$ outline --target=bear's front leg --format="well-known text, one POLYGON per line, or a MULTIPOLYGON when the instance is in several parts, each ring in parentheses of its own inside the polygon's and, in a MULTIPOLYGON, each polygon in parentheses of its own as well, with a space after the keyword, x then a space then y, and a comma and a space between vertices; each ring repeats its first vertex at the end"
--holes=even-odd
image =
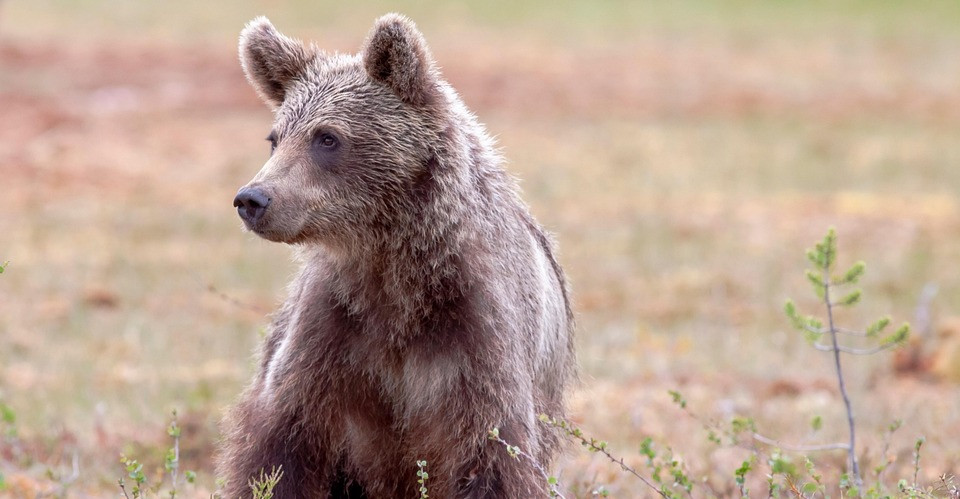
POLYGON ((270 407, 253 397, 248 397, 231 411, 225 425, 227 429, 218 467, 218 476, 225 480, 222 497, 232 499, 243 499, 252 497, 251 483, 269 474, 276 468, 283 473, 273 492, 274 499, 288 499, 308 497, 327 497, 336 478, 334 466, 320 451, 326 447, 311 422, 302 420, 298 411, 285 412, 276 407, 270 407))
MULTIPOLYGON (((514 497, 542 497, 547 493, 546 482, 532 461, 526 456, 512 457, 503 443, 488 438, 489 430, 484 433, 484 441, 480 442, 473 456, 462 456, 453 497, 467 499, 488 499, 514 497)), ((530 449, 531 439, 525 428, 515 432, 519 425, 515 422, 497 427, 500 438, 510 445, 515 445, 529 455, 533 455, 537 452, 530 449)))
POLYGON ((547 493, 546 482, 534 463, 525 457, 513 458, 503 444, 489 438, 490 431, 496 427, 501 439, 535 457, 540 454, 533 403, 530 394, 521 388, 509 394, 509 399, 502 392, 503 387, 521 387, 530 386, 512 375, 503 379, 469 379, 462 377, 442 395, 435 391, 436 398, 421 396, 417 402, 426 403, 432 399, 435 403, 429 407, 418 406, 407 430, 406 440, 412 444, 407 461, 426 460, 429 479, 427 485, 431 497, 477 499, 542 497, 547 493))

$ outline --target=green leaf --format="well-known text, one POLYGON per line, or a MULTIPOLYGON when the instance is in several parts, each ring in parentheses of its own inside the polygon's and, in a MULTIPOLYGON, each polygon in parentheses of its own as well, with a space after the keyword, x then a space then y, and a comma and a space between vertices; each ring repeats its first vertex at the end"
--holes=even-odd
POLYGON ((755 424, 752 418, 736 417, 731 420, 731 425, 733 433, 741 433, 746 431, 755 432, 755 424))
POLYGON ((901 428, 903 424, 903 420, 902 419, 898 419, 891 422, 891 423, 888 427, 888 432, 892 433, 896 431, 900 428, 901 428))
POLYGON ((641 443, 640 449, 640 453, 648 458, 648 460, 652 460, 656 457, 656 453, 653 448, 653 443, 652 438, 646 437, 641 443))
POLYGON ((900 343, 904 342, 909 336, 910 327, 908 323, 905 323, 897 329, 894 333, 888 336, 882 340, 882 344, 886 345, 900 343))
POLYGON ((868 327, 866 330, 866 335, 869 337, 874 337, 881 332, 890 324, 891 320, 888 316, 884 316, 879 319, 868 327))
POLYGON ((865 262, 861 261, 858 261, 840 278, 836 280, 838 284, 855 284, 862 277, 865 271, 865 262))
POLYGON ((15 424, 16 419, 16 415, 14 411, 8 406, 0 401, 0 420, 9 425, 15 424))
POLYGON ((668 392, 672 398, 674 403, 679 405, 682 409, 686 408, 687 402, 679 392, 673 390, 669 390, 668 392))
POLYGON ((825 267, 829 270, 833 265, 837 251, 836 236, 836 231, 834 227, 830 227, 822 243, 822 250, 826 263, 825 267))
POLYGON ((823 476, 816 472, 815 464, 807 457, 805 457, 805 466, 807 473, 817 484, 822 485, 821 481, 823 476))
POLYGON ((851 485, 849 475, 848 473, 845 473, 841 474, 838 486, 842 489, 849 489, 851 485))
POLYGON ((771 473, 775 475, 778 474, 782 474, 791 477, 795 477, 797 474, 796 466, 787 458, 778 453, 777 453, 770 457, 769 464, 771 469, 771 473))
POLYGON ((196 479, 196 473, 193 471, 189 470, 185 472, 185 478, 187 482, 192 484, 195 483, 196 479))
POLYGON ((823 424, 822 417, 818 415, 814 416, 811 422, 811 426, 814 431, 819 431, 822 427, 823 424))
POLYGON ((860 301, 862 294, 862 290, 858 289, 848 294, 835 303, 836 305, 843 306, 851 306, 856 304, 860 301))
POLYGON ((813 494, 817 492, 819 488, 817 484, 813 482, 806 482, 802 487, 802 492, 806 494, 813 494))
POLYGON ((799 330, 804 330, 805 328, 806 322, 798 313, 795 305, 792 300, 788 299, 784 305, 784 312, 793 327, 799 330))
POLYGON ((817 251, 810 249, 812 250, 807 250, 806 255, 809 261, 814 264, 815 267, 819 270, 823 270, 823 264, 824 264, 821 253, 817 251))
POLYGON ((821 298, 824 297, 825 285, 821 277, 812 271, 808 270, 805 271, 805 275, 812 285, 817 296, 821 298))
POLYGON ((752 469, 753 459, 752 455, 751 458, 743 461, 740 467, 735 470, 736 483, 742 486, 745 482, 745 475, 752 469))
POLYGON ((708 441, 709 441, 717 445, 721 445, 722 441, 720 437, 714 430, 710 429, 708 432, 708 441))
POLYGON ((823 335, 823 333, 805 328, 803 331, 805 339, 811 344, 817 342, 823 335))

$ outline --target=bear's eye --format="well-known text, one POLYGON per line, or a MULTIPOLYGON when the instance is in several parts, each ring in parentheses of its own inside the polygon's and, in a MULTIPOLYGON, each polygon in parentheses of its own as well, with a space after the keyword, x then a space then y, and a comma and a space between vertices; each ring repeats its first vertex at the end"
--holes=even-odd
POLYGON ((277 140, 275 132, 271 132, 269 136, 265 139, 270 142, 271 145, 270 154, 272 156, 277 146, 277 140))
POLYGON ((315 140, 315 144, 320 148, 326 150, 331 151, 337 148, 339 144, 338 139, 333 135, 329 133, 321 133, 316 136, 315 140))

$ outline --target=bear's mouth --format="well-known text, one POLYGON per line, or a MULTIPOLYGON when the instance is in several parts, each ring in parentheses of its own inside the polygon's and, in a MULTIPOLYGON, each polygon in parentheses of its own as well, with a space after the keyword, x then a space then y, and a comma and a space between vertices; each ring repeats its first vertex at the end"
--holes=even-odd
POLYGON ((285 243, 289 243, 293 239, 286 234, 272 230, 265 227, 259 227, 249 228, 249 230, 261 238, 272 242, 285 243))

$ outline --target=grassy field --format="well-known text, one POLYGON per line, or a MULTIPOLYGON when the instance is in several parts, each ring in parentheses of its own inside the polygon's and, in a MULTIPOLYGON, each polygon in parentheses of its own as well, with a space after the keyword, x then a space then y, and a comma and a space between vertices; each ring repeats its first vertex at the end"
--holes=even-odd
MULTIPOLYGON (((960 468, 960 353, 947 371, 930 372, 927 363, 960 344, 960 53, 960 2, 586 2, 366 3, 362 6, 305 0, 215 1, 30 0, 0 2, 0 180, 5 213, 0 216, 0 262, 11 261, 0 279, 0 400, 17 418, 1 427, 0 467, 6 494, 29 497, 64 489, 73 497, 116 496, 121 452, 158 465, 168 442, 164 429, 172 408, 180 412, 184 465, 200 475, 187 495, 206 496, 214 487, 211 462, 219 417, 253 371, 252 353, 293 269, 289 249, 245 234, 230 201, 266 158, 271 116, 245 82, 236 59, 236 34, 251 17, 265 13, 285 32, 336 50, 356 51, 375 16, 393 9, 412 15, 426 35, 446 76, 497 137, 538 219, 556 234, 575 295, 582 381, 573 398, 573 421, 643 470, 640 443, 647 436, 681 456, 692 477, 710 477, 693 495, 733 494, 733 473, 748 451, 712 445, 699 422, 676 408, 666 391, 680 390, 692 411, 711 420, 751 415, 762 433, 802 445, 843 440, 844 418, 829 357, 810 348, 781 315, 787 296, 811 312, 818 310, 803 276, 804 251, 832 225, 840 232, 841 262, 868 261, 865 303, 840 319, 856 327, 883 313, 914 322, 921 290, 932 282, 939 291, 926 307, 931 319, 911 345, 924 361, 909 369, 896 370, 890 353, 847 361, 867 478, 879 461, 893 460, 887 476, 913 478, 913 441, 926 436, 919 478, 926 485, 960 468), (904 420, 884 456, 882 432, 896 418, 904 420), (823 417, 823 430, 810 432, 813 417, 823 417)), ((616 497, 646 497, 641 483, 573 444, 557 469, 568 496, 585 497, 602 484, 616 497)), ((834 481, 845 463, 842 452, 811 453, 823 474, 834 481)), ((761 493, 763 464, 751 483, 761 493)))

